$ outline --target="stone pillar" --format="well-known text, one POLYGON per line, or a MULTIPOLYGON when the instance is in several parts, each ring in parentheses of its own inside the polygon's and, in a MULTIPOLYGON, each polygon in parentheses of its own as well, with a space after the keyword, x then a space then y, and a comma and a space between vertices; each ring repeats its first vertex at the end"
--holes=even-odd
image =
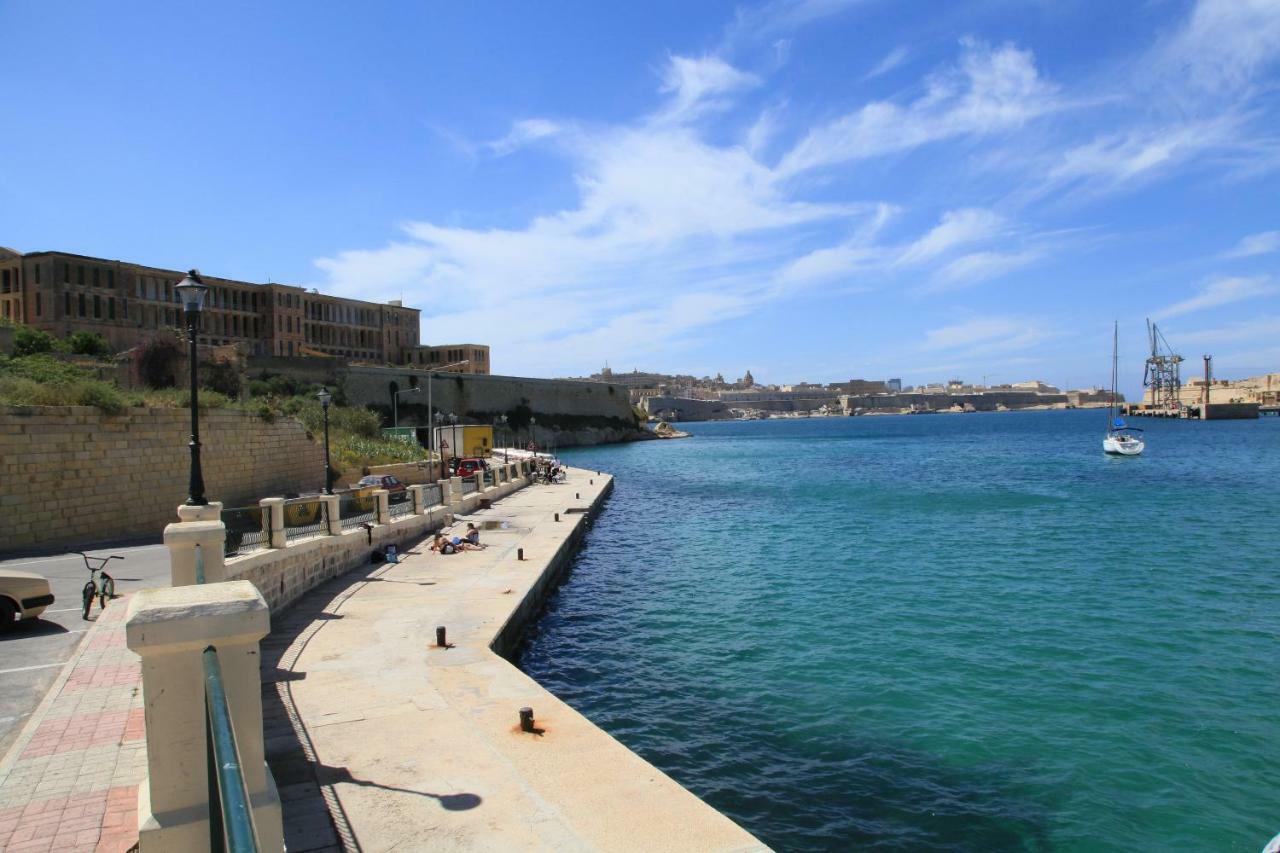
POLYGON ((264 519, 267 523, 269 547, 274 548, 286 548, 286 537, 284 523, 283 509, 285 502, 285 498, 266 498, 260 500, 259 503, 264 519))
POLYGON ((474 475, 473 474, 476 486, 477 493, 483 493, 485 489, 484 478, 484 471, 478 471, 474 475))
POLYGON ((451 512, 456 515, 460 513, 463 501, 462 482, 462 477, 455 476, 450 478, 451 491, 449 504, 451 512))
POLYGON ((282 851, 283 839, 279 796, 264 757, 259 640, 269 632, 269 608, 257 589, 248 580, 223 583, 141 590, 131 599, 126 624, 126 644, 141 657, 147 745, 147 777, 138 791, 139 851, 145 853, 164 851, 208 851, 210 845, 206 701, 203 650, 215 646, 261 848, 265 851, 282 851))
POLYGON ((384 489, 374 489, 372 493, 376 501, 376 522, 379 524, 390 524, 389 501, 389 492, 384 489))
POLYGON ((413 513, 420 516, 425 510, 425 501, 424 486, 420 485, 412 485, 407 487, 413 503, 413 513))
POLYGON ((320 495, 319 500, 324 504, 327 519, 329 535, 340 535, 342 532, 342 527, 340 513, 340 496, 336 495, 320 495))
POLYGON ((220 520, 223 504, 222 502, 211 502, 206 505, 200 506, 178 505, 177 514, 181 522, 206 521, 216 521, 220 520))
POLYGON ((451 480, 447 479, 438 481, 441 491, 441 504, 448 507, 453 501, 453 484, 451 480))
POLYGON ((196 546, 200 548, 203 565, 204 583, 218 583, 226 580, 225 557, 225 525, 219 520, 181 522, 167 525, 164 531, 164 541, 170 552, 171 576, 171 586, 177 587, 196 584, 196 546))

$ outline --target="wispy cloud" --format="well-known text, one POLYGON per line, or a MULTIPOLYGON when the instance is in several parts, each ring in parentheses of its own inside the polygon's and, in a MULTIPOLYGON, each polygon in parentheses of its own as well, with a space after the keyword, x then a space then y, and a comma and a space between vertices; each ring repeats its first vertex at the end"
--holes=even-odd
POLYGON ((925 333, 922 349, 938 351, 965 350, 970 355, 1013 351, 1030 347, 1046 339, 1048 335, 1038 323, 1023 317, 1003 316, 984 316, 930 330, 925 333))
POLYGON ((516 121, 508 134, 499 139, 486 143, 484 147, 497 156, 505 156, 533 142, 553 136, 561 132, 562 128, 555 122, 545 119, 536 118, 516 121))
POLYGON ((1017 127, 1038 116, 1057 109, 1056 87, 1040 77, 1031 53, 1008 44, 994 48, 972 40, 965 40, 959 66, 931 77, 924 95, 904 106, 887 101, 876 101, 810 132, 780 161, 779 173, 792 176, 816 168, 884 155, 957 136, 994 133, 1017 127))
POLYGON ((1156 57, 1167 75, 1181 77, 1199 90, 1219 95, 1229 90, 1236 90, 1252 85, 1257 74, 1280 58, 1280 4, 1273 0, 1198 0, 1185 24, 1159 46, 1156 57))
POLYGON ((934 293, 957 289, 1006 275, 1035 263, 1043 257, 1043 250, 1026 249, 1018 252, 992 251, 981 251, 964 255, 948 263, 936 273, 925 291, 934 293))
POLYGON ((987 209, 970 208, 946 212, 938 225, 903 250, 898 259, 899 264, 917 264, 937 257, 960 246, 992 239, 1007 229, 1005 218, 987 209))
POLYGON ((1154 314, 1157 319, 1166 319, 1262 296, 1270 295, 1276 292, 1276 288, 1271 284, 1269 276, 1256 276, 1254 277, 1235 277, 1214 279, 1205 284, 1197 295, 1164 308, 1154 314))
POLYGON ((900 66, 908 59, 909 52, 905 47, 899 46, 890 52, 874 67, 864 76, 863 80, 869 80, 886 74, 900 66))
POLYGON ((1263 255, 1280 251, 1280 230, 1273 230, 1250 235, 1243 237, 1233 249, 1224 254, 1224 257, 1234 259, 1263 255))
POLYGON ((737 69, 718 56, 711 55, 698 58, 672 56, 664 70, 661 91, 673 97, 659 116, 666 121, 686 121, 704 111, 726 103, 723 96, 760 85, 761 79, 753 74, 737 69))

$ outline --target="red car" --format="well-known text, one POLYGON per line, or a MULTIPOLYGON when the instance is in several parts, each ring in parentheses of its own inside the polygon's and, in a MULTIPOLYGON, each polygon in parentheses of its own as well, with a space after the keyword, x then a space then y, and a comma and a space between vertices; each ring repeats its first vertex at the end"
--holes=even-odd
POLYGON ((482 458, 464 458, 457 461, 455 472, 455 476, 464 477, 470 477, 483 470, 487 470, 488 465, 482 458))
POLYGON ((390 497, 394 499, 398 493, 404 493, 407 489, 406 485, 393 476, 389 475, 369 475, 362 478, 356 486, 357 490, 371 488, 384 489, 391 493, 390 497))

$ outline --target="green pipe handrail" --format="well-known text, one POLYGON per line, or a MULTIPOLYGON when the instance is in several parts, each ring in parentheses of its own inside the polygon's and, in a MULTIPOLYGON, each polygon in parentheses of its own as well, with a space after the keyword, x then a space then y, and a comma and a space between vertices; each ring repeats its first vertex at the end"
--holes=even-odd
MULTIPOLYGON (((258 853, 259 848, 253 814, 230 713, 217 648, 211 645, 203 649, 202 658, 206 703, 206 729, 208 745, 211 850, 235 853, 258 853), (219 811, 221 815, 220 822, 215 816, 219 811)), ((205 584, 204 560, 201 548, 198 544, 195 548, 195 574, 197 584, 205 584)))

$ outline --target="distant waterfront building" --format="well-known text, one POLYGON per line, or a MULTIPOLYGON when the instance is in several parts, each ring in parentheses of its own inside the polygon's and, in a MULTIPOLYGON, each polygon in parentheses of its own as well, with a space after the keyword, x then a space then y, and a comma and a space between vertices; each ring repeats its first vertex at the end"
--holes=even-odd
POLYGON ((490 375, 489 346, 478 344, 448 344, 446 345, 421 345, 409 352, 406 364, 428 368, 448 367, 448 372, 465 374, 490 375))
POLYGON ((860 379, 852 379, 846 382, 834 383, 826 387, 830 390, 840 394, 855 395, 885 393, 889 390, 885 382, 860 379))
POLYGON ((885 384, 889 392, 896 393, 903 391, 902 380, 899 378, 893 378, 886 380, 885 384))

